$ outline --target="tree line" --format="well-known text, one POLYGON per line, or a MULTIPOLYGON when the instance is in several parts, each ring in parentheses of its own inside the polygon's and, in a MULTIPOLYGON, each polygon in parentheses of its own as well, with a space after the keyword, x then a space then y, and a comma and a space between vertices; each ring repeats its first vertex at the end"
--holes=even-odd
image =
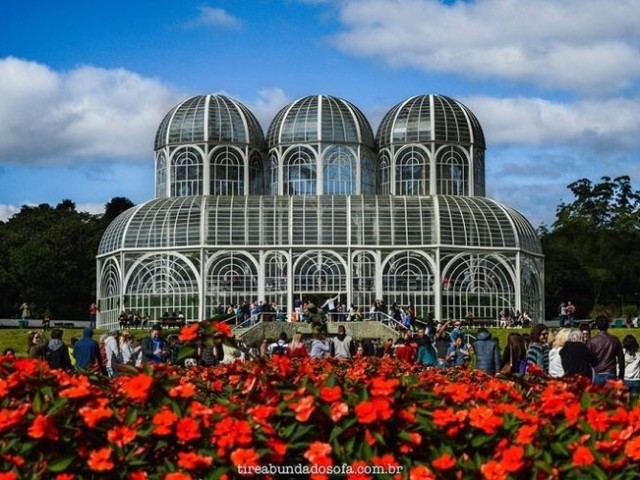
MULTIPOLYGON (((547 319, 556 317, 560 301, 571 301, 578 306, 577 317, 584 318, 602 313, 610 315, 637 315, 640 302, 640 191, 634 190, 628 175, 614 178, 603 177, 596 183, 583 177, 567 186, 574 196, 573 201, 557 205, 555 222, 550 226, 542 225, 537 229, 545 256, 545 302, 547 319)), ((115 216, 134 205, 128 198, 115 197, 105 205, 105 214, 95 215, 78 211, 72 200, 64 200, 54 207, 47 204, 25 206, 8 220, 0 223, 0 318, 16 318, 21 302, 30 302, 34 316, 41 318, 48 311, 54 319, 83 319, 87 317, 87 307, 95 300, 96 278, 96 253, 102 234, 115 216)))
POLYGON ((19 306, 24 302, 31 304, 31 313, 34 318, 41 318, 48 313, 55 319, 88 319, 88 306, 95 300, 96 284, 96 253, 102 235, 109 224, 119 214, 134 205, 128 198, 115 197, 105 205, 105 212, 99 216, 79 211, 71 200, 64 200, 54 207, 46 203, 35 206, 22 206, 21 210, 5 222, 0 222, 0 318, 16 318, 19 314, 19 306))

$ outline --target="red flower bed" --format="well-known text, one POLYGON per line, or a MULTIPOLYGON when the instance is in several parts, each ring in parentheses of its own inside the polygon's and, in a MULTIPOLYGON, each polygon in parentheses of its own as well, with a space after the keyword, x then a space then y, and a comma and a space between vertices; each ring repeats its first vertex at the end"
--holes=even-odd
MULTIPOLYGON (((401 474, 385 476, 347 474, 338 478, 415 478, 628 478, 640 468, 640 407, 629 407, 626 391, 619 385, 595 389, 578 380, 567 382, 530 377, 505 380, 466 370, 427 370, 391 359, 364 358, 353 361, 293 361, 281 356, 267 363, 243 363, 178 371, 165 367, 132 369, 116 379, 51 371, 37 360, 0 358, 0 479, 41 478, 51 479, 112 478, 140 479, 237 478, 247 468, 277 465, 329 467, 349 471, 363 465, 404 468, 401 474)), ((312 478, 329 478, 320 474, 312 478)))

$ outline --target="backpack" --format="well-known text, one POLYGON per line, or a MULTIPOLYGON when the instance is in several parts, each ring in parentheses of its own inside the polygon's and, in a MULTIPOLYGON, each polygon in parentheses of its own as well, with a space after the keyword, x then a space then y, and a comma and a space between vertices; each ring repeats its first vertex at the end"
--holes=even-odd
POLYGON ((65 347, 63 346, 55 350, 51 350, 47 345, 45 353, 45 357, 51 369, 62 369, 67 367, 64 361, 64 355, 63 355, 65 347))
POLYGON ((287 351, 287 350, 286 346, 278 343, 278 344, 275 345, 272 351, 272 355, 286 355, 287 351))

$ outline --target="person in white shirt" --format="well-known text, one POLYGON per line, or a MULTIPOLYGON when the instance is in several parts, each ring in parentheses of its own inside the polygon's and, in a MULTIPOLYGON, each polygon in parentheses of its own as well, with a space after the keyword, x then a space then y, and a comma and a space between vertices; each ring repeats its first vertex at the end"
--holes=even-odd
POLYGON ((333 346, 334 357, 341 358, 352 358, 353 342, 352 337, 346 334, 346 330, 344 326, 338 326, 338 335, 331 339, 333 346))
POLYGON ((549 376, 556 378, 562 378, 564 375, 564 370, 562 364, 562 360, 560 356, 560 351, 564 346, 568 339, 571 329, 569 328, 562 328, 556 335, 553 342, 552 347, 549 352, 549 376))
POLYGON ((625 367, 624 382, 631 392, 636 394, 640 392, 640 361, 639 344, 636 338, 632 335, 628 335, 624 337, 622 344, 625 357, 625 367))
POLYGON ((319 332, 316 336, 312 343, 310 355, 311 358, 321 359, 329 356, 331 351, 331 347, 326 340, 325 332, 319 332))
POLYGON ((109 377, 113 377, 117 376, 117 371, 116 369, 117 365, 121 363, 120 348, 119 350, 118 339, 119 334, 118 330, 111 330, 105 339, 104 344, 106 356, 106 369, 109 377))

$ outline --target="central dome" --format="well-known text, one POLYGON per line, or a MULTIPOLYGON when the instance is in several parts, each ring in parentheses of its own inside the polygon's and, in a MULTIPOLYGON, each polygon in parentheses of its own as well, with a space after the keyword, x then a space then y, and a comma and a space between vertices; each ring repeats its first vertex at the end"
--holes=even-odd
POLYGON ((298 143, 323 142, 334 144, 344 143, 351 144, 360 144, 370 147, 374 147, 374 136, 369 123, 363 114, 356 106, 345 100, 337 97, 326 95, 315 95, 301 98, 282 109, 275 117, 270 126, 267 135, 269 148, 279 145, 298 143))

